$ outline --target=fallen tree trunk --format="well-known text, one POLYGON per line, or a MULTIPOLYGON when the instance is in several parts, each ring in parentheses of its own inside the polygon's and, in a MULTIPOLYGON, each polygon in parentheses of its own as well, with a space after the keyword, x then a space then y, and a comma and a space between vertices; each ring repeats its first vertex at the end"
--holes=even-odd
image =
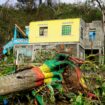
POLYGON ((29 69, 29 70, 22 71, 15 74, 8 75, 0 78, 0 95, 4 95, 15 92, 27 89, 35 87, 35 74, 33 70, 29 69))
MULTIPOLYGON (((53 71, 54 72, 49 71, 40 71, 42 70, 38 67, 35 67, 31 69, 26 69, 22 71, 20 71, 16 73, 2 77, 0 79, 0 95, 4 95, 20 91, 33 88, 43 85, 45 82, 46 84, 56 81, 62 81, 61 77, 62 79, 61 73, 60 73, 53 71)), ((46 70, 46 68, 44 69, 46 70)))
POLYGON ((10 75, 5 76, 0 78, 0 95, 4 95, 20 91, 33 88, 40 86, 44 84, 48 84, 54 82, 54 83, 57 82, 61 82, 62 80, 62 74, 65 68, 69 65, 69 61, 67 60, 66 62, 65 58, 68 56, 63 55, 61 55, 56 58, 58 59, 50 60, 46 61, 44 64, 38 67, 34 67, 29 69, 24 69, 26 70, 20 71, 18 69, 18 72, 10 75), (59 60, 61 56, 63 56, 63 60, 59 60))
MULTIPOLYGON (((30 89, 40 86, 44 84, 55 83, 57 82, 57 86, 59 81, 61 83, 63 79, 62 80, 62 75, 65 69, 69 66, 73 67, 76 73, 77 73, 77 78, 79 79, 77 79, 79 83, 82 86, 86 88, 86 86, 80 81, 82 77, 81 74, 80 69, 73 64, 72 63, 71 61, 67 59, 69 57, 62 54, 61 54, 57 56, 56 59, 46 61, 43 65, 39 66, 40 67, 26 68, 25 70, 21 71, 19 71, 16 73, 2 77, 0 79, 0 95, 4 95, 20 91, 28 89, 30 89)), ((73 59, 72 59, 72 60, 76 61, 73 59)))

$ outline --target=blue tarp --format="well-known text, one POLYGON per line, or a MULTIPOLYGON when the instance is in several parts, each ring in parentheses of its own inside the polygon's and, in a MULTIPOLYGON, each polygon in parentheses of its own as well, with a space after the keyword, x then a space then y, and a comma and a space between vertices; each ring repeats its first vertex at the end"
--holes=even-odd
POLYGON ((96 34, 96 32, 95 31, 91 31, 90 33, 89 31, 89 40, 91 41, 95 40, 96 34))

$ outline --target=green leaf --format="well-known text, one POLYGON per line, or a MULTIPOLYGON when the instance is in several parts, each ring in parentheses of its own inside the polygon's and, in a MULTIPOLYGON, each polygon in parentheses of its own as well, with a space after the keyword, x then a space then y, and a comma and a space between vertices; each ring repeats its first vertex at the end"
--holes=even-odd
POLYGON ((83 104, 82 95, 80 93, 79 97, 78 95, 76 99, 75 105, 82 105, 83 104))

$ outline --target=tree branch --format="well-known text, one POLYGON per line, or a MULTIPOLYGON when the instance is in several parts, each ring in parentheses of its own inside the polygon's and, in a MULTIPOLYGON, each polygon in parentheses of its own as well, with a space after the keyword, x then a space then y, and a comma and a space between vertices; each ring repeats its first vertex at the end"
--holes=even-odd
POLYGON ((103 10, 103 6, 101 5, 101 1, 97 0, 95 0, 98 4, 100 9, 103 10))

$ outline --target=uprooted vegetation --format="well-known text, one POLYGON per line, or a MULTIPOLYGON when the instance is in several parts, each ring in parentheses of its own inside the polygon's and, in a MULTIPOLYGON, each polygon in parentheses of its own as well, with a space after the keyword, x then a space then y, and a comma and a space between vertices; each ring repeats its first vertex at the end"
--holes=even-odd
MULTIPOLYGON (((46 53, 42 51, 40 55, 40 52, 38 57, 32 64, 39 63, 41 64, 36 67, 44 66, 43 65, 44 64, 48 64, 51 70, 52 71, 48 73, 53 73, 57 75, 60 74, 58 75, 62 75, 61 77, 57 76, 57 77, 55 80, 50 74, 49 76, 51 80, 50 79, 50 83, 47 82, 43 84, 35 86, 34 88, 24 89, 24 85, 22 91, 17 91, 10 93, 6 95, 0 96, 1 100, 0 102, 3 103, 9 103, 10 105, 14 104, 19 105, 44 105, 104 105, 105 103, 105 77, 104 79, 105 73, 105 65, 95 64, 95 62, 89 60, 89 59, 83 63, 82 64, 80 59, 80 61, 76 59, 72 58, 68 60, 68 55, 64 54, 63 56, 58 56, 56 57, 50 53, 49 52, 49 57, 46 58, 46 53), (77 65, 77 63, 79 63, 81 70, 82 74, 79 78, 82 78, 82 82, 78 81, 78 80, 78 76, 81 74, 80 72, 78 73, 76 72, 75 67, 79 67, 77 65), (60 66, 62 63, 63 60, 64 65, 60 66), (64 57, 59 59, 58 60, 59 57, 64 57), (69 61, 69 66, 67 66, 67 65, 69 61), (51 68, 55 68, 56 69, 51 69, 51 68), (42 62, 41 60, 40 58, 42 58, 42 62), (60 63, 59 61, 60 59, 60 63)), ((10 79, 8 83, 8 84, 3 85, 8 85, 8 91, 9 89, 9 84, 13 78, 10 78, 12 73, 15 77, 15 74, 19 76, 18 77, 19 80, 27 78, 31 71, 34 66, 32 65, 23 66, 21 70, 20 67, 18 71, 16 71, 15 66, 14 64, 13 66, 14 58, 9 57, 1 62, 1 66, 2 65, 4 70, 1 70, 0 73, 1 78, 7 75, 9 75, 9 80, 10 79), (25 78, 25 73, 27 73, 25 72, 29 72, 25 78), (24 76, 23 77, 22 72, 24 72, 24 76), (17 74, 20 73, 21 75, 17 74), (12 62, 12 67, 11 65, 12 62), (10 60, 10 64, 9 62, 10 60)), ((47 68, 44 65, 45 72, 43 71, 47 80, 47 75, 46 72, 47 68)), ((6 79, 5 84, 6 82, 8 79, 6 79)), ((53 53, 54 54, 56 55, 56 53, 53 53)), ((12 85, 11 88, 12 90, 12 85)))

